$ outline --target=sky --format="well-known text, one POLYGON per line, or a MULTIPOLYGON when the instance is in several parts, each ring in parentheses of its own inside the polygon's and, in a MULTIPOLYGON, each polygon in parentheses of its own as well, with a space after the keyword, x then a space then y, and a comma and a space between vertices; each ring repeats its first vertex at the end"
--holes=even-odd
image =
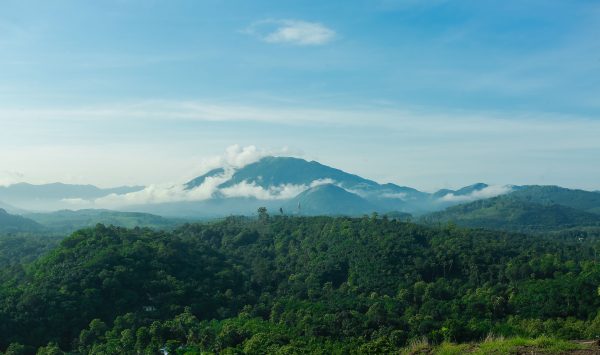
POLYGON ((35 183, 60 182, 94 184, 102 187, 180 182, 201 173, 233 147, 256 147, 262 154, 291 155, 314 160, 381 182, 391 182, 430 191, 482 182, 493 184, 553 184, 576 188, 600 190, 600 1, 522 0, 493 1, 397 0, 266 1, 260 0, 162 0, 52 1, 0 0, 0 185, 24 181, 35 183))

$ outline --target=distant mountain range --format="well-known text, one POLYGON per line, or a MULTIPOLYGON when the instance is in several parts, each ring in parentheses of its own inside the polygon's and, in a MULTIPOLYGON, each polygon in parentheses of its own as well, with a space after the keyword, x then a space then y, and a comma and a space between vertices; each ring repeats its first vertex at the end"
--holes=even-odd
POLYGON ((144 186, 126 186, 104 189, 91 185, 77 185, 58 183, 36 185, 25 183, 20 183, 7 186, 0 186, 0 206, 4 204, 8 205, 7 210, 16 210, 47 211, 71 208, 79 201, 85 201, 99 198, 114 194, 120 195, 132 192, 143 190, 144 186))
POLYGON ((138 186, 103 189, 88 185, 49 184, 45 185, 18 184, 0 188, 0 207, 12 213, 24 214, 36 221, 63 227, 67 225, 77 226, 95 221, 120 222, 125 216, 111 216, 112 211, 98 211, 97 201, 108 196, 129 202, 113 208, 125 212, 151 213, 154 217, 127 215, 128 221, 146 221, 135 225, 169 226, 169 220, 159 220, 160 216, 186 218, 211 218, 232 215, 254 215, 258 207, 266 206, 271 214, 308 215, 343 215, 358 216, 374 212, 399 216, 413 215, 421 221, 437 223, 451 221, 467 226, 516 229, 552 229, 578 225, 597 225, 596 216, 600 215, 600 193, 552 186, 491 186, 484 183, 478 183, 455 190, 445 189, 430 193, 390 183, 383 184, 312 161, 288 157, 267 157, 240 168, 225 166, 214 169, 183 184, 170 187, 164 191, 138 186), (56 212, 46 221, 45 213, 26 214, 25 210, 41 212, 79 208, 85 208, 87 212, 56 212))
POLYGON ((360 215, 373 212, 400 212, 421 214, 442 209, 458 202, 442 199, 447 195, 460 194, 468 199, 467 193, 487 189, 487 184, 476 184, 457 191, 447 190, 433 194, 419 191, 413 188, 389 183, 383 184, 312 161, 288 157, 267 157, 239 169, 216 168, 184 184, 184 188, 190 194, 218 180, 210 199, 192 202, 170 202, 152 205, 137 205, 129 209, 173 216, 184 215, 220 216, 231 214, 253 214, 258 206, 264 206, 275 211, 283 209, 286 214, 321 215, 360 215))

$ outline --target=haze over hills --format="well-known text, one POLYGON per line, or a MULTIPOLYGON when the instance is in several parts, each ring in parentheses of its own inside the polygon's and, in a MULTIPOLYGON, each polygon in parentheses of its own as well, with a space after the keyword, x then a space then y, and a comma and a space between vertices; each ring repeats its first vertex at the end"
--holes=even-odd
MULTIPOLYGON (((270 156, 238 168, 226 167, 216 168, 181 185, 160 194, 170 196, 171 200, 161 202, 154 198, 152 204, 142 203, 126 207, 127 210, 147 212, 170 216, 203 216, 212 217, 233 214, 253 214, 258 206, 264 206, 272 210, 279 211, 281 207, 288 214, 318 215, 358 215, 374 212, 384 213, 391 212, 402 212, 416 214, 421 214, 442 209, 447 206, 470 200, 470 195, 479 193, 485 198, 489 185, 478 184, 456 191, 449 190, 441 195, 426 193, 413 188, 389 183, 383 184, 312 161, 289 157, 274 157, 270 156), (297 204, 299 199, 306 199, 299 211, 297 204), (322 185, 332 185, 327 188, 317 189, 322 185), (457 198, 454 193, 460 194, 461 198, 457 198)), ((134 193, 129 196, 144 198, 143 193, 134 193)))
POLYGON ((169 230, 174 228, 187 222, 193 222, 195 220, 167 218, 160 216, 145 213, 133 212, 125 212, 105 210, 80 210, 76 211, 68 210, 63 210, 54 212, 40 213, 26 213, 23 215, 12 214, 0 208, 0 235, 7 234, 38 233, 51 236, 64 236, 80 229, 94 226, 98 224, 111 225, 120 227, 131 228, 141 227, 164 230, 169 230))
POLYGON ((113 194, 121 195, 142 190, 145 187, 139 186, 124 186, 104 189, 91 185, 77 185, 60 183, 56 183, 37 185, 26 183, 18 183, 7 186, 0 186, 0 200, 21 210, 40 211, 46 211, 57 210, 75 206, 79 203, 107 196, 113 194))
MULTIPOLYGON (((0 200, 12 205, 9 211, 23 213, 23 210, 48 211, 67 209, 109 209, 130 212, 142 212, 171 217, 198 218, 212 218, 233 215, 253 215, 258 207, 264 206, 274 213, 279 213, 281 208, 285 214, 320 215, 343 215, 356 216, 373 212, 384 213, 409 213, 417 216, 443 210, 449 207, 502 195, 512 196, 520 201, 530 203, 532 208, 537 204, 546 205, 556 204, 589 213, 600 213, 600 193, 580 190, 572 190, 554 186, 493 186, 483 183, 478 183, 455 190, 445 189, 432 193, 423 192, 413 188, 389 183, 383 184, 315 162, 298 158, 269 156, 239 167, 224 166, 213 169, 183 184, 164 187, 149 186, 145 187, 138 186, 103 189, 90 185, 76 185, 60 184, 34 185, 22 183, 0 188, 0 200)), ((451 210, 448 215, 435 215, 437 219, 445 220, 454 215, 451 210)), ((81 221, 82 216, 89 216, 89 211, 71 218, 81 221)), ((94 218, 99 218, 105 211, 94 213, 94 218)), ((537 208, 538 212, 544 211, 548 212, 548 208, 537 208)))
POLYGON ((156 229, 170 229, 188 221, 181 219, 172 219, 150 214, 137 212, 124 212, 95 209, 83 209, 78 211, 67 210, 45 213, 30 213, 24 214, 24 217, 36 222, 42 227, 51 232, 68 233, 98 224, 111 225, 128 228, 145 227, 156 229))
POLYGON ((0 209, 2 209, 10 213, 17 214, 22 212, 21 210, 13 206, 8 204, 1 201, 0 202, 0 209))

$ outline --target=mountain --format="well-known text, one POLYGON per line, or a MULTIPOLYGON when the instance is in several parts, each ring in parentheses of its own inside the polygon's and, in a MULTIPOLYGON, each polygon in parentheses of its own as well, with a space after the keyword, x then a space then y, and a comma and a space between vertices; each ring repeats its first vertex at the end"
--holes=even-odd
POLYGON ((147 227, 157 229, 170 229, 185 222, 185 220, 175 219, 169 219, 159 216, 145 213, 129 212, 122 212, 107 210, 84 209, 75 211, 69 210, 64 210, 48 213, 32 213, 24 215, 51 231, 70 233, 76 230, 88 227, 92 227, 98 224, 112 225, 122 227, 132 228, 137 227, 147 227))
POLYGON ((12 215, 7 212, 3 209, 0 209, 0 233, 12 233, 31 232, 35 232, 39 231, 43 229, 43 227, 34 221, 30 219, 20 216, 16 215, 12 215))
POLYGON ((302 159, 289 157, 266 157, 256 162, 248 165, 236 171, 230 180, 222 184, 221 187, 230 187, 243 182, 253 183, 264 188, 271 186, 286 185, 284 184, 300 185, 309 183, 318 180, 330 179, 336 182, 346 189, 367 189, 379 186, 376 182, 330 167, 321 164, 315 161, 307 161, 302 159))
MULTIPOLYGON (((18 184, 0 189, 0 201, 28 210, 41 212, 80 208, 94 208, 98 206, 130 212, 141 212, 170 217, 178 217, 198 219, 222 217, 234 214, 254 215, 258 207, 267 207, 270 212, 277 211, 281 208, 295 213, 300 199, 307 199, 306 214, 354 215, 376 211, 381 214, 393 212, 421 216, 461 204, 507 194, 519 201, 545 206, 556 205, 573 208, 584 212, 600 214, 600 193, 580 190, 572 190, 554 186, 491 186, 481 182, 454 190, 443 189, 433 193, 422 192, 413 188, 389 183, 380 183, 313 161, 290 157, 279 157, 269 156, 242 167, 223 166, 211 170, 183 184, 162 189, 155 187, 138 196, 140 203, 135 205, 110 205, 102 204, 122 201, 117 198, 94 205, 94 200, 112 194, 123 194, 137 192, 144 188, 138 186, 103 189, 90 185, 68 185, 59 183, 44 185, 18 184)), ((121 199, 134 202, 138 198, 121 199)))
POLYGON ((377 207, 373 205, 361 197, 333 184, 324 184, 308 189, 289 201, 283 211, 293 211, 292 213, 304 215, 359 215, 376 211, 377 207))
POLYGON ((520 194, 516 193, 481 200, 448 208, 444 211, 432 213, 422 218, 423 223, 443 223, 452 222, 462 226, 528 232, 560 230, 576 227, 591 226, 600 227, 600 215, 595 214, 558 204, 544 204, 522 200, 520 194))
POLYGON ((20 183, 7 186, 0 186, 0 200, 17 207, 28 210, 54 210, 72 206, 72 204, 81 201, 91 200, 113 194, 124 194, 141 190, 145 187, 139 186, 125 186, 104 189, 91 185, 75 185, 59 183, 55 183, 39 185, 35 185, 27 183, 20 183))
MULTIPOLYGON (((309 214, 355 215, 375 211, 382 214, 388 213, 421 215, 473 200, 494 195, 494 191, 486 191, 490 186, 483 183, 478 183, 456 190, 441 190, 432 194, 409 187, 388 183, 383 184, 313 161, 290 157, 271 157, 264 158, 240 168, 222 167, 214 169, 183 184, 181 189, 190 196, 202 195, 205 199, 188 198, 182 201, 153 204, 143 204, 127 207, 131 211, 140 211, 168 216, 213 218, 234 214, 255 215, 257 207, 266 207, 271 211, 277 211, 281 208, 296 213, 298 200, 310 198, 311 210, 303 211, 309 214), (315 186, 330 185, 321 189, 314 189, 315 186)), ((496 193, 504 193, 511 189, 507 188, 496 193)))
MULTIPOLYGON (((170 203, 161 205, 160 210, 151 208, 147 211, 162 214, 165 209, 174 214, 177 210, 192 209, 200 213, 223 211, 224 205, 229 205, 230 209, 225 211, 225 215, 244 210, 230 197, 226 197, 220 192, 234 189, 241 186, 249 186, 267 191, 278 191, 285 187, 292 187, 307 194, 284 198, 258 199, 248 195, 244 201, 254 207, 264 205, 277 210, 283 206, 287 211, 300 197, 305 198, 310 195, 313 212, 322 211, 326 214, 360 214, 366 211, 388 212, 392 211, 409 212, 426 212, 433 208, 430 195, 410 187, 400 186, 391 183, 383 184, 312 161, 290 157, 265 157, 256 162, 228 172, 223 168, 214 169, 184 184, 185 190, 190 191, 203 185, 209 177, 221 177, 225 179, 213 194, 213 199, 192 203, 170 203), (322 189, 313 190, 311 186, 324 184, 337 186, 336 197, 345 197, 336 204, 333 194, 317 199, 311 195, 316 192, 319 197, 326 191, 333 192, 332 186, 322 189), (358 208, 359 200, 363 207, 358 208), (351 198, 353 202, 347 203, 351 198), (323 204, 320 208, 317 204, 323 204)), ((134 206, 138 210, 145 206, 134 206)), ((295 211, 296 207, 290 208, 295 211)))

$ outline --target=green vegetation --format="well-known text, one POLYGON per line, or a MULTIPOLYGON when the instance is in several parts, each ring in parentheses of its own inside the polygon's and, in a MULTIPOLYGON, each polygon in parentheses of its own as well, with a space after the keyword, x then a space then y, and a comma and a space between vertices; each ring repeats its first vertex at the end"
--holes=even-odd
POLYGON ((488 355, 492 354, 497 355, 524 353, 540 353, 559 354, 574 350, 579 350, 586 349, 586 346, 580 345, 573 342, 541 336, 533 339, 518 337, 506 339, 502 337, 497 338, 491 337, 486 338, 484 342, 473 344, 457 344, 445 342, 436 347, 424 347, 432 352, 435 355, 459 355, 463 354, 482 355, 488 355))
MULTIPOLYGON (((60 242, 62 238, 54 236, 46 236, 35 233, 22 233, 15 235, 4 235, 0 236, 0 275, 5 274, 11 267, 22 269, 22 266, 31 262, 41 255, 55 248, 60 242)), ((13 272, 16 270, 10 270, 13 272)))
POLYGON ((540 232, 557 231, 577 227, 600 227, 600 215, 557 204, 544 204, 524 201, 512 194, 450 207, 443 211, 430 214, 420 219, 426 223, 443 223, 452 222, 462 226, 528 232, 540 232))
POLYGON ((600 205, 600 193, 574 189, 568 189, 557 186, 541 186, 534 185, 530 186, 517 187, 517 191, 510 193, 513 197, 523 201, 547 205, 552 205, 557 204, 577 209, 583 211, 599 213, 600 205))
POLYGON ((559 340, 600 338, 600 267, 596 256, 600 250, 600 236, 591 233, 584 238, 573 238, 571 234, 535 235, 463 229, 452 226, 432 228, 379 217, 347 218, 270 216, 263 210, 258 219, 235 217, 207 224, 186 224, 170 232, 102 226, 81 230, 63 240, 57 248, 20 268, 3 268, 0 289, 0 350, 25 353, 126 354, 154 354, 163 349, 172 354, 231 353, 270 353, 375 354, 422 348, 449 355, 466 349, 483 353, 530 346, 555 352, 576 346, 559 340), (490 334, 508 337, 476 344, 490 334))

